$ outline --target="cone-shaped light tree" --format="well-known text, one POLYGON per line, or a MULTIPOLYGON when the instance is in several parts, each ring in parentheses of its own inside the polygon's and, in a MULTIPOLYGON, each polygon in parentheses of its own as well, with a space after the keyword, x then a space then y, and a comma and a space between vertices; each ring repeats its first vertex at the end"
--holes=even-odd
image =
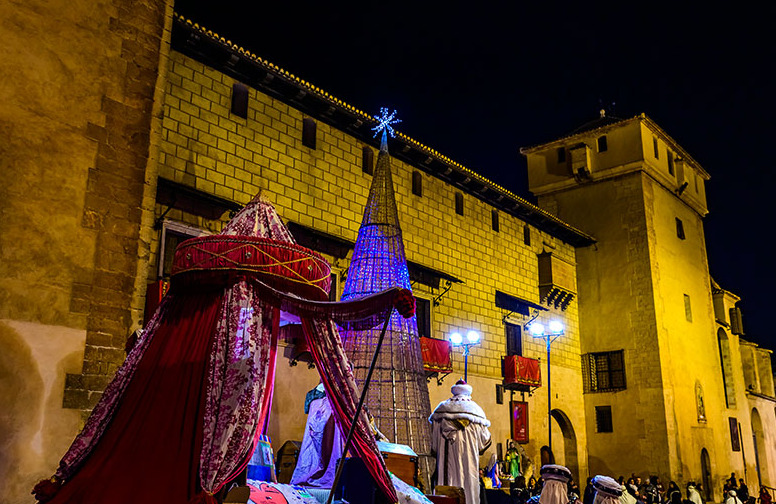
MULTIPOLYGON (((392 442, 408 445, 419 454, 421 481, 427 486, 433 462, 430 453, 430 404, 415 316, 405 320, 395 310, 389 323, 368 391, 365 404, 381 432, 392 442)), ((378 133, 382 132, 382 142, 369 194, 343 291, 343 300, 374 293, 395 286, 411 289, 392 180, 390 159, 387 146, 387 136, 394 133, 391 125, 398 121, 383 108, 379 126, 374 128, 378 133)), ((362 331, 342 331, 343 346, 353 365, 357 381, 361 384, 366 376, 380 335, 380 328, 362 331)))

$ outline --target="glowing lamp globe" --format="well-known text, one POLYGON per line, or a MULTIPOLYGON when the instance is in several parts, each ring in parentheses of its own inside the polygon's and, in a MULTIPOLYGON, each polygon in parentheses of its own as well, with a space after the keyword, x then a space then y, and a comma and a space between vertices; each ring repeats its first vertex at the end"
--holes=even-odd
POLYGON ((534 336, 540 336, 544 334, 545 329, 543 324, 537 322, 532 324, 529 327, 529 332, 534 336))
POLYGON ((455 346, 462 344, 463 340, 462 336, 459 332, 455 332, 450 335, 450 342, 455 346))
POLYGON ((470 344, 476 344, 480 339, 480 334, 473 330, 471 330, 467 332, 467 339, 470 344))
POLYGON ((549 324, 549 329, 552 334, 560 334, 563 332, 564 328, 563 324, 559 321, 555 320, 556 321, 551 321, 549 324))

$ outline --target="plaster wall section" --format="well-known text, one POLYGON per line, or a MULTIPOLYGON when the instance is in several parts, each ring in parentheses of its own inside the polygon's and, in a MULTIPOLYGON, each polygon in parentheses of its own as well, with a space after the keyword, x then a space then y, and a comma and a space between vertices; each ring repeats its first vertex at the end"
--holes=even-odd
POLYGON ((29 502, 29 490, 36 481, 51 475, 81 423, 124 358, 124 343, 132 327, 131 310, 139 259, 138 242, 152 108, 167 1, 161 0, 130 2, 120 0, 75 2, 5 2, 0 5, 0 29, 4 36, 5 53, 0 63, 2 73, 0 127, 4 139, 0 148, 0 169, 4 175, 0 193, 0 251, 0 315, 3 337, 16 360, 2 360, 0 375, 16 377, 0 383, 6 422, 0 432, 0 502, 29 502))
MULTIPOLYGON (((576 190, 563 190, 539 197, 540 206, 551 205, 558 209, 558 216, 597 238, 597 245, 577 250, 580 322, 583 329, 580 353, 624 351, 626 389, 608 392, 592 392, 584 394, 588 443, 591 474, 608 474, 634 473, 645 476, 651 473, 668 473, 667 439, 661 371, 656 362, 659 350, 656 334, 656 325, 645 202, 642 193, 642 176, 637 172, 631 172, 601 182, 595 181, 578 186, 576 190), (611 406, 613 432, 597 432, 595 421, 596 407, 611 406)), ((529 180, 533 169, 533 159, 529 156, 529 180)))
POLYGON ((657 313, 660 367, 664 370, 663 383, 671 460, 671 474, 684 481, 697 480, 701 471, 700 454, 702 449, 724 453, 726 418, 718 413, 725 409, 724 386, 721 373, 720 357, 711 292, 703 225, 700 215, 673 192, 667 190, 648 176, 644 176, 644 192, 650 231, 653 282, 656 287, 654 300, 657 313))
MULTIPOLYGON (((363 148, 377 149, 321 121, 316 121, 316 149, 301 144, 304 113, 250 87, 247 120, 229 113, 234 79, 175 51, 171 53, 164 100, 158 176, 243 204, 260 190, 271 199, 282 218, 355 243, 372 177, 361 170, 363 148)), ((499 213, 499 231, 492 229, 492 205, 467 193, 463 194, 463 216, 454 212, 457 188, 421 171, 422 197, 412 194, 412 174, 418 169, 393 158, 392 163, 394 186, 407 259, 461 279, 448 292, 415 283, 417 295, 439 302, 432 309, 431 331, 433 337, 446 338, 452 331, 472 328, 481 332, 483 343, 473 348, 469 360, 469 376, 492 421, 494 438, 504 443, 511 433, 508 399, 503 405, 495 405, 495 387, 502 382, 501 359, 506 353, 504 318, 507 312, 495 306, 495 290, 539 303, 537 253, 548 252, 573 266, 577 264, 574 247, 532 226, 530 245, 524 243, 524 222, 506 213, 499 213)), ((561 319, 567 330, 552 346, 553 375, 563 376, 554 386, 553 406, 567 414, 575 431, 580 453, 585 443, 584 412, 582 407, 580 347, 577 306, 574 300, 565 311, 554 307, 541 314, 539 320, 561 319)), ((530 430, 542 437, 529 446, 537 455, 547 428, 545 394, 530 396, 530 430)), ((463 372, 463 361, 458 350, 453 355, 456 371, 443 385, 428 382, 433 405, 449 396, 449 387, 463 372)), ((302 418, 294 425, 282 421, 274 424, 272 436, 278 446, 287 439, 298 439, 304 422, 302 418)), ((274 418, 297 418, 307 389, 294 391, 300 400, 275 404, 274 418)), ((546 367, 544 343, 523 334, 524 356, 540 358, 546 367)), ((289 368, 287 362, 278 362, 279 377, 310 374, 300 366, 289 368)), ((351 255, 336 262, 335 267, 346 268, 351 255)), ((516 323, 528 322, 514 313, 511 320, 516 323)), ((309 377, 299 379, 314 387, 309 377)))

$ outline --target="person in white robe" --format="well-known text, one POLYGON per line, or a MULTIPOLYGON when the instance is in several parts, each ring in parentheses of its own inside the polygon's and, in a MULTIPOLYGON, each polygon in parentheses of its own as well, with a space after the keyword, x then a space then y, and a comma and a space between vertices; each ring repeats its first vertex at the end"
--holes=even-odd
POLYGON ((687 488, 687 498, 694 504, 703 504, 703 501, 700 495, 694 482, 689 482, 687 488))
POLYGON ((621 485, 621 491, 622 493, 619 498, 619 504, 636 504, 637 502, 636 498, 628 491, 625 485, 621 485))
POLYGON ((737 497, 737 494, 735 490, 729 490, 725 499, 724 504, 742 504, 741 500, 737 497))
POLYGON ((622 485, 612 478, 607 476, 597 475, 592 479, 591 483, 596 490, 596 494, 594 500, 594 504, 620 504, 620 499, 624 493, 622 485))
POLYGON ((569 504, 568 489, 568 483, 572 477, 570 470, 564 466, 555 464, 546 464, 540 468, 540 475, 544 483, 538 501, 541 504, 569 504))
POLYGON ((293 485, 307 486, 321 488, 331 488, 335 475, 337 462, 343 454, 344 442, 344 436, 335 421, 330 403, 323 389, 324 385, 320 384, 307 394, 305 408, 308 415, 305 431, 296 466, 290 482, 293 485))
POLYGON ((429 419, 432 424, 431 448, 437 459, 437 483, 441 485, 456 486, 464 489, 467 504, 480 504, 479 458, 491 445, 491 435, 488 429, 490 423, 481 407, 471 399, 472 387, 460 379, 451 389, 452 397, 440 403, 435 409, 429 419))

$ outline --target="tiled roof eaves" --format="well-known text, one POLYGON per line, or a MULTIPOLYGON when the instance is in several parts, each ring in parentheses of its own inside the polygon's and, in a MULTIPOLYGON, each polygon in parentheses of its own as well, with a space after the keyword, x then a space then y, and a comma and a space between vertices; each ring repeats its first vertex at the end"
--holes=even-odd
POLYGON ((673 150, 677 151, 684 160, 696 168, 706 181, 710 179, 710 174, 679 144, 658 125, 650 118, 646 114, 642 113, 636 116, 600 126, 596 128, 586 129, 581 131, 577 130, 567 135, 548 142, 520 148, 520 153, 525 155, 546 149, 554 144, 559 144, 564 143, 569 139, 580 136, 586 136, 595 131, 604 129, 608 130, 633 120, 640 120, 644 122, 668 143, 672 146, 673 150))
MULTIPOLYGON (((265 60, 211 31, 176 13, 174 17, 172 45, 174 49, 232 76, 362 140, 366 143, 377 146, 377 141, 373 138, 371 127, 377 124, 377 120, 373 117, 304 80, 265 60), (207 47, 203 36, 218 47, 207 47)), ((401 132, 396 132, 396 138, 388 140, 391 155, 456 186, 493 206, 503 210, 574 246, 587 246, 595 243, 595 239, 519 196, 401 132)))

